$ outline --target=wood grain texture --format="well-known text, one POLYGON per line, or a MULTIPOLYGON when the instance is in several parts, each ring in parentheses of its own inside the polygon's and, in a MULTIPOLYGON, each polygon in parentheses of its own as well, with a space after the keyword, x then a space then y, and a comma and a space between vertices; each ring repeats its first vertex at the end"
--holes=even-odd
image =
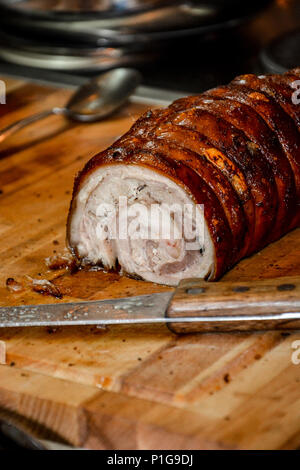
MULTIPOLYGON (((53 330, 42 328, 0 330, 0 340, 6 344, 6 365, 0 365, 0 405, 76 445, 93 448, 183 448, 220 448, 265 449, 295 448, 300 446, 299 392, 300 365, 292 364, 293 342, 300 339, 300 332, 284 332, 211 334, 175 336, 164 325, 130 327, 126 326, 106 329, 66 327, 53 330)), ((65 224, 75 174, 93 154, 111 143, 129 127, 133 121, 147 106, 130 104, 115 116, 101 123, 79 125, 55 116, 25 129, 0 145, 0 260, 0 305, 14 305, 24 303, 47 303, 126 296, 166 291, 170 288, 101 272, 78 272, 72 276, 68 270, 49 271, 44 258, 64 252, 65 224), (62 300, 32 292, 28 276, 37 279, 50 279, 64 295, 62 300), (12 292, 5 285, 7 277, 13 277, 20 285, 20 291, 12 292)), ((300 275, 300 231, 296 230, 252 257, 244 260, 223 278, 229 281, 243 281, 300 275)), ((69 95, 70 91, 13 81, 7 81, 7 105, 0 105, 0 127, 5 126, 29 113, 61 105, 69 95)))
POLYGON ((283 314, 300 313, 300 278, 295 275, 270 279, 262 279, 258 281, 238 281, 208 282, 197 279, 186 279, 181 281, 174 294, 167 309, 166 316, 171 319, 190 317, 202 317, 202 322, 181 322, 167 323, 170 330, 178 334, 186 333, 246 331, 251 331, 285 329, 295 329, 300 330, 300 318, 296 319, 291 314, 289 319, 285 317, 279 321, 269 317, 283 314), (204 317, 215 317, 213 322, 204 321, 204 317), (224 317, 232 317, 230 321, 225 321, 224 317))

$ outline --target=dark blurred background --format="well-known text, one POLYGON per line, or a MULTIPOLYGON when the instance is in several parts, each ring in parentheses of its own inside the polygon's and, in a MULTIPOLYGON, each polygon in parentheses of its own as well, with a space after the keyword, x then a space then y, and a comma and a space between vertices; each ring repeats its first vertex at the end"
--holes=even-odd
POLYGON ((271 72, 281 72, 300 63, 300 0, 261 0, 257 1, 223 0, 194 0, 184 1, 152 0, 0 0, 0 71, 19 75, 77 84, 83 78, 117 66, 134 66, 142 72, 144 85, 172 90, 195 93, 230 80, 238 74, 250 72, 260 73, 271 72))

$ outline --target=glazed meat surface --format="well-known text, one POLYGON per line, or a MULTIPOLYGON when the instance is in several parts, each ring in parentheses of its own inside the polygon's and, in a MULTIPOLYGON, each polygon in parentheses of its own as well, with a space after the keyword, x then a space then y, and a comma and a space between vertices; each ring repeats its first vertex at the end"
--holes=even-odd
POLYGON ((297 87, 300 83, 300 69, 296 68, 283 75, 254 76, 250 74, 237 77, 228 85, 215 88, 200 95, 179 99, 166 108, 147 112, 135 123, 129 131, 106 150, 94 156, 76 178, 68 220, 67 237, 69 247, 74 255, 84 264, 98 265, 108 269, 120 269, 125 273, 141 279, 175 286, 183 278, 197 277, 216 280, 242 258, 259 250, 300 225, 300 105, 297 101, 297 87))

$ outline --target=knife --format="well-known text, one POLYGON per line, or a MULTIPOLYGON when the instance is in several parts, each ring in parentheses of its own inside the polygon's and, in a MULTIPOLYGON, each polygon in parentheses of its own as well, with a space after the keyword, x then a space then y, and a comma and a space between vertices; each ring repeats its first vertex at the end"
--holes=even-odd
POLYGON ((180 333, 243 331, 277 329, 300 329, 300 282, 299 277, 284 277, 286 278, 271 279, 247 282, 208 282, 197 279, 190 279, 182 280, 174 291, 132 297, 106 300, 38 305, 26 305, 0 308, 0 327, 6 327, 88 325, 136 324, 159 323, 166 323, 173 332, 180 333))

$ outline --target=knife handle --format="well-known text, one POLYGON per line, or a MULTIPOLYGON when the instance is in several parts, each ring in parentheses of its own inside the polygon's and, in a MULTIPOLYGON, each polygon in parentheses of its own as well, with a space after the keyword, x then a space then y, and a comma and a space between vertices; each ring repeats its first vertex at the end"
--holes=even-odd
POLYGON ((210 317, 204 321, 182 322, 167 322, 168 326, 174 333, 219 332, 263 330, 286 329, 300 329, 300 277, 283 277, 282 278, 253 281, 230 282, 226 281, 214 282, 208 282, 197 279, 187 279, 181 281, 172 298, 166 312, 166 317, 170 319, 192 317, 210 317), (289 312, 299 312, 298 317, 291 319, 280 319, 273 316, 289 312), (234 318, 224 320, 225 316, 234 318), (256 316, 256 318, 249 318, 249 316, 256 316))

